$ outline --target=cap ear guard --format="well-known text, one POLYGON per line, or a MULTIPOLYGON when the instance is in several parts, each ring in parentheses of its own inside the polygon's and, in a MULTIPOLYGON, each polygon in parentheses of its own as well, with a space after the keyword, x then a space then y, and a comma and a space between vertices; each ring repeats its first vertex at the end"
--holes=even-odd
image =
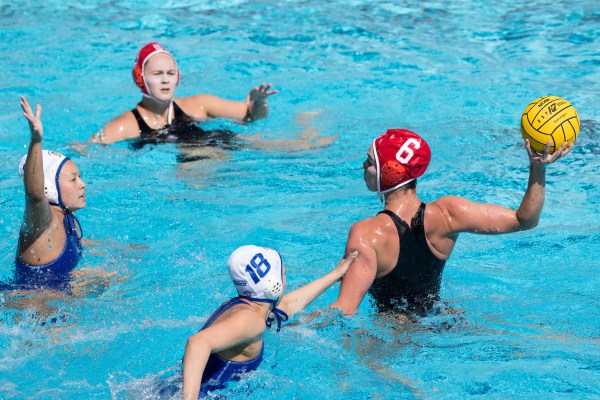
POLYGON ((392 187, 401 182, 401 180, 406 176, 406 171, 403 165, 396 160, 387 160, 381 169, 381 181, 384 185, 392 187))
POLYGON ((283 286, 281 280, 275 279, 267 278, 264 285, 263 292, 264 297, 269 300, 274 301, 278 300, 282 296, 283 286))
POLYGON ((136 63, 132 71, 132 76, 135 83, 141 90, 145 92, 146 91, 145 84, 142 74, 142 70, 138 63, 136 59, 136 63))

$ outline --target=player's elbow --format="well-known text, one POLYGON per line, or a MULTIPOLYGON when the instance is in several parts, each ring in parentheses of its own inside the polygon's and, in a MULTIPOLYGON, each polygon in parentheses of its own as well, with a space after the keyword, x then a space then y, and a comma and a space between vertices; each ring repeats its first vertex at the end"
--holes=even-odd
POLYGON ((519 225, 519 230, 528 230, 534 228, 538 225, 539 221, 539 215, 531 216, 524 216, 520 215, 517 211, 517 218, 519 225))
POLYGON ((186 352, 188 352, 193 354, 198 352, 202 349, 207 346, 207 344, 205 338, 200 334, 196 334, 188 338, 186 345, 186 352))

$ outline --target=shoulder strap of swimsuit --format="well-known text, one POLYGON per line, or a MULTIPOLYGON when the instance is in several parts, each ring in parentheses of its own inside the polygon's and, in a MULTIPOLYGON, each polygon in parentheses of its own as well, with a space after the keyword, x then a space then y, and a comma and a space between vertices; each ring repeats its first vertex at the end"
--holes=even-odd
POLYGON ((187 117, 187 115, 179 106, 174 100, 173 102, 174 118, 175 120, 179 120, 183 117, 187 117))
POLYGON ((136 119, 137 123, 138 123, 138 127, 141 132, 142 135, 145 134, 152 132, 152 130, 147 124, 142 117, 137 108, 135 108, 131 110, 131 111, 136 119))
POLYGON ((429 248, 426 241, 424 227, 424 214, 426 203, 422 202, 419 208, 416 213, 413 217, 411 221, 411 229, 418 243, 425 248, 429 248))
POLYGON ((78 239, 82 239, 83 235, 82 229, 80 224, 76 216, 71 212, 66 212, 64 219, 64 224, 67 234, 74 236, 78 239))
POLYGON ((396 224, 397 225, 399 224, 403 226, 408 229, 408 224, 397 215, 393 212, 389 210, 385 210, 385 209, 377 213, 377 215, 381 214, 385 214, 391 217, 392 219, 396 224))
POLYGON ((248 304, 242 300, 238 297, 236 297, 229 300, 220 306, 208 319, 205 323, 202 329, 204 329, 208 327, 222 314, 229 309, 236 305, 241 304, 248 304))

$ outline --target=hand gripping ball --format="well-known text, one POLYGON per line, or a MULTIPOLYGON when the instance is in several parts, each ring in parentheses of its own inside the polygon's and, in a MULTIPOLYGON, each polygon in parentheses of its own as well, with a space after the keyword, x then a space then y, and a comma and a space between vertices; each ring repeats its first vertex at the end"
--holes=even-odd
POLYGON ((550 153, 554 153, 564 142, 573 143, 576 141, 580 128, 580 122, 579 117, 574 107, 565 99, 555 96, 545 96, 537 99, 530 103, 523 112, 521 120, 521 131, 523 138, 528 139, 533 150, 539 153, 543 153, 546 143, 551 142, 550 153))

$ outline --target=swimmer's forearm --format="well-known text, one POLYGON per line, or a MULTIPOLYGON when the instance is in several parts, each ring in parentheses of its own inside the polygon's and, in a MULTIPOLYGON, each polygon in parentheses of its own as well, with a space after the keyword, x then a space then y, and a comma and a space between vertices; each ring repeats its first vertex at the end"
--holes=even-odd
POLYGON ((188 339, 183 362, 183 383, 182 398, 185 400, 197 400, 200 389, 203 373, 211 351, 198 337, 193 336, 188 339))
POLYGON ((335 282, 341 278, 341 276, 331 271, 329 274, 287 294, 283 298, 279 308, 281 308, 289 317, 302 310, 306 307, 335 282))
POLYGON ((522 230, 523 229, 530 229, 534 227, 538 224, 545 198, 545 165, 537 165, 531 164, 528 183, 526 192, 516 215, 522 230))
POLYGON ((289 317, 302 310, 328 288, 343 277, 351 264, 359 255, 358 251, 354 251, 341 260, 333 271, 318 279, 291 292, 283 297, 280 308, 287 313, 289 317))

